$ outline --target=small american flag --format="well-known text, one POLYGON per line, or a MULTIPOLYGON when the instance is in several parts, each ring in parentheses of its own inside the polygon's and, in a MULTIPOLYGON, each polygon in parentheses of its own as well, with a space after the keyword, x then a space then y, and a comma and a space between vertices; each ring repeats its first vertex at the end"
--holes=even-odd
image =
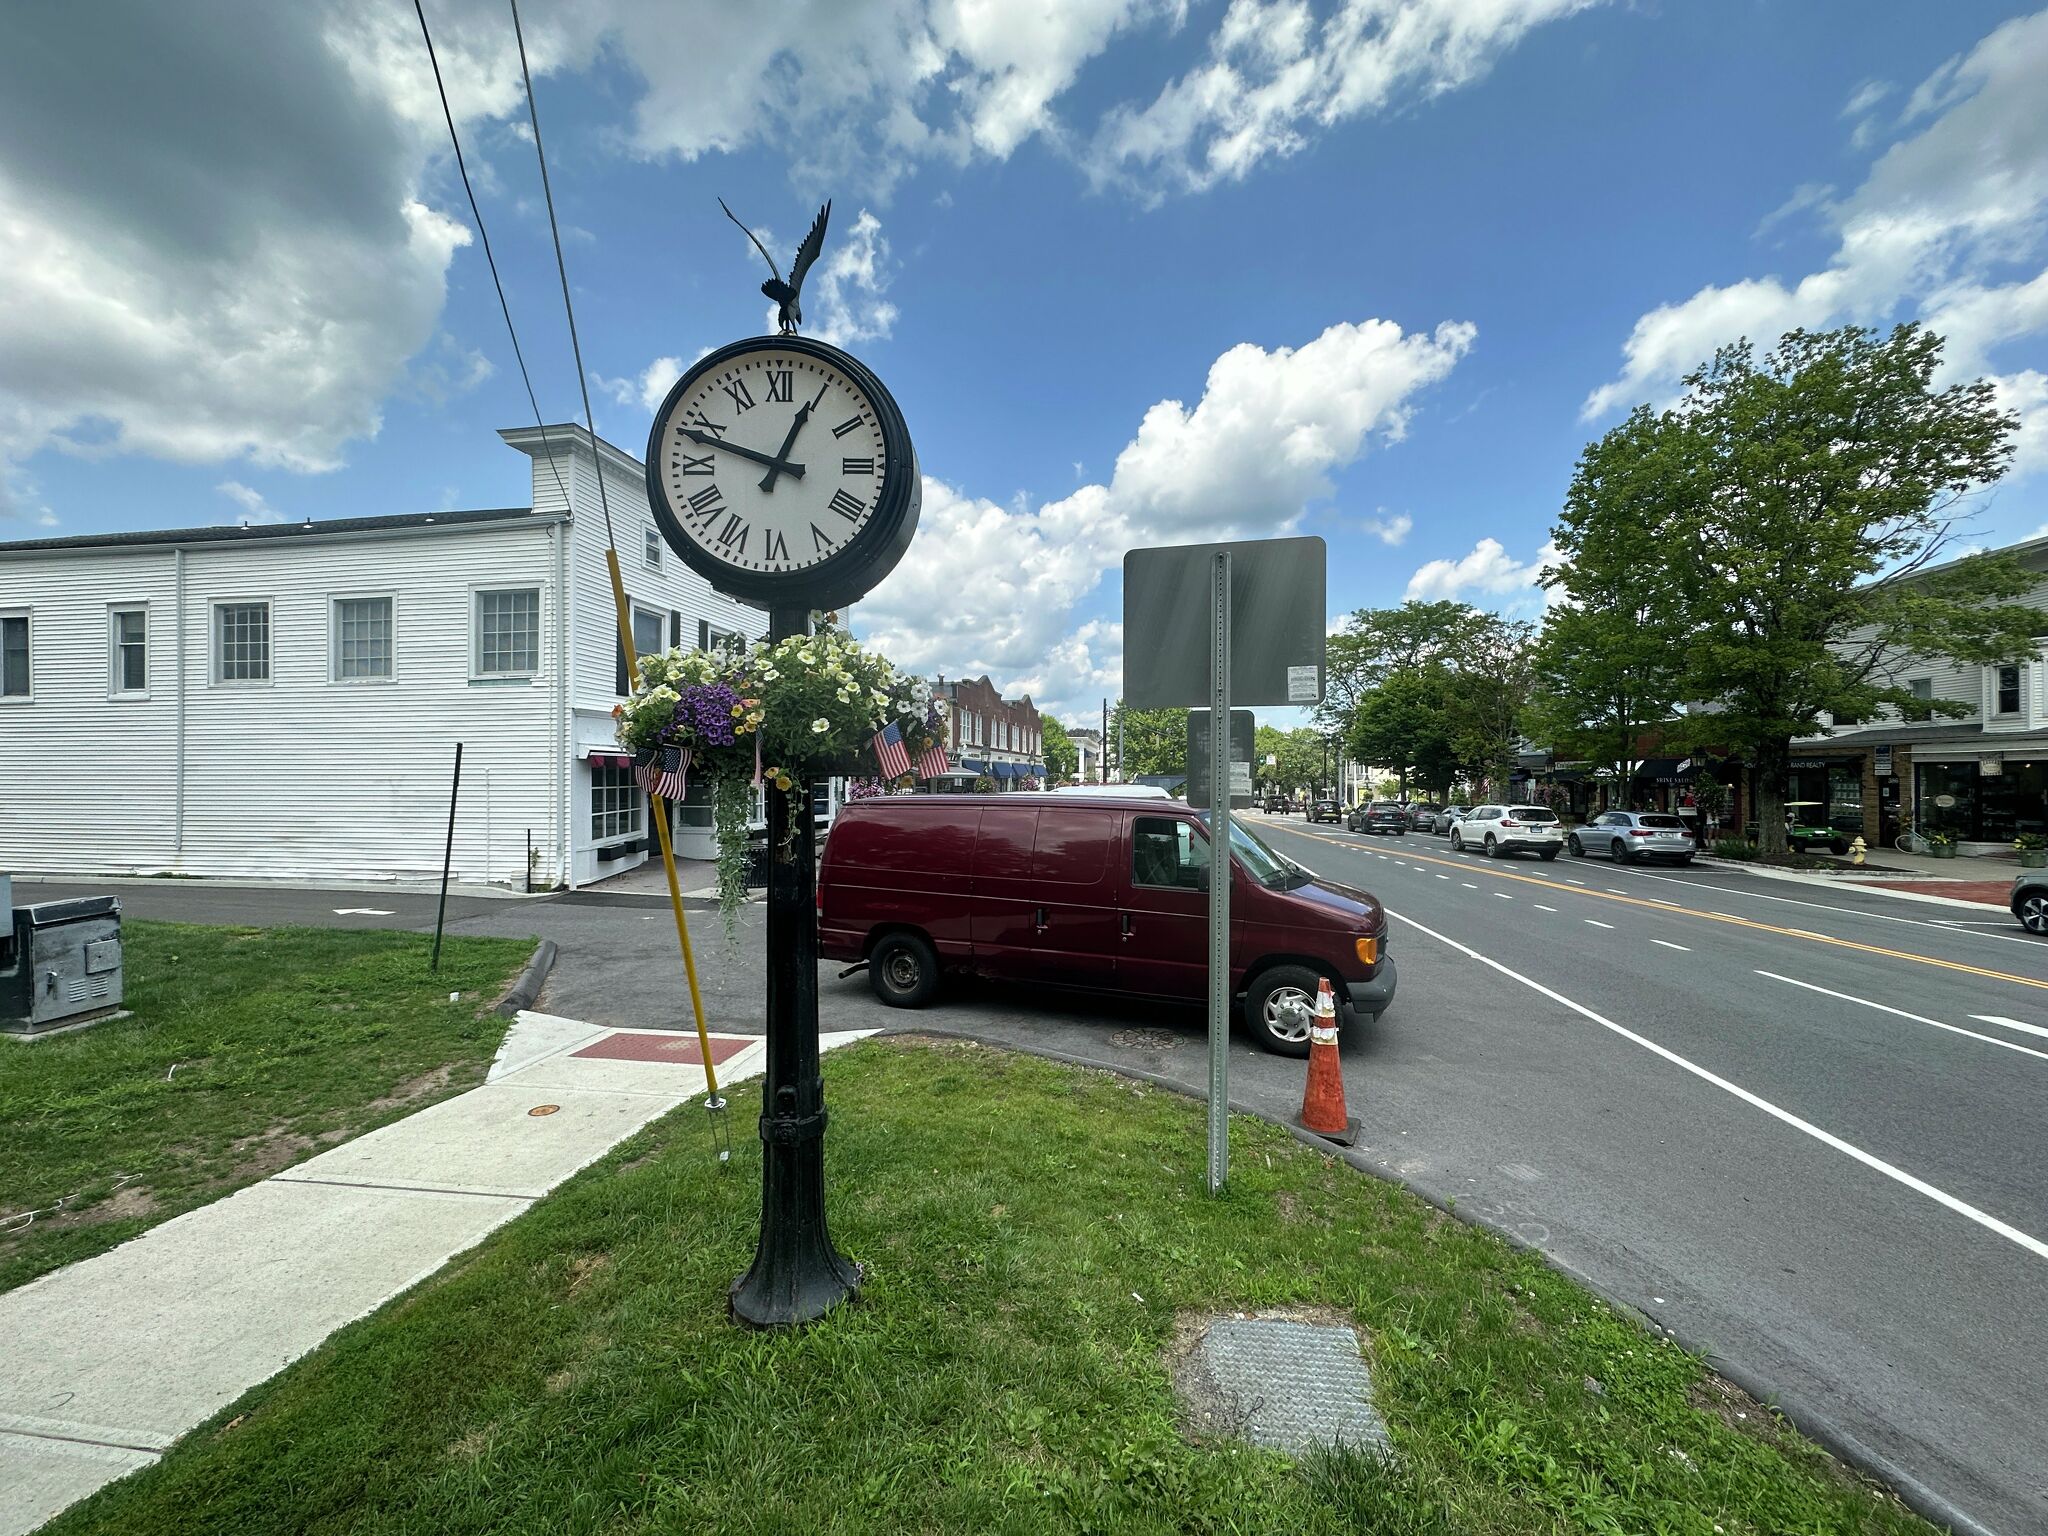
POLYGON ((873 744, 880 776, 887 781, 899 778, 911 772, 911 763, 899 728, 893 723, 875 735, 873 744))
POLYGON ((943 745, 935 741, 925 749, 918 758, 917 771, 919 777, 929 779, 948 773, 950 769, 950 762, 943 745))
POLYGON ((683 749, 673 744, 648 749, 641 753, 636 761, 636 776, 646 793, 671 801, 679 800, 684 792, 683 777, 685 762, 683 749))

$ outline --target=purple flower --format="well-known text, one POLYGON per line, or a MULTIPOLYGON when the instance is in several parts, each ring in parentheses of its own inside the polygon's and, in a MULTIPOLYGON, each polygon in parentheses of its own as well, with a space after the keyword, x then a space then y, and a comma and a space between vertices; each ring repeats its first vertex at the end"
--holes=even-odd
POLYGON ((665 739, 679 740, 703 746, 731 746, 737 739, 740 697, 733 688, 722 682, 688 685, 681 689, 671 724, 662 733, 665 739))

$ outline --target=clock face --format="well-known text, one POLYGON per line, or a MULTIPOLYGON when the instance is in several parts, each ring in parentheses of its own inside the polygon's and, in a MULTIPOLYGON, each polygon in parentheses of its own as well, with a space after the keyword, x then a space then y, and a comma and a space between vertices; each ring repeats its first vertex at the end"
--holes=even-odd
POLYGON ((646 469, 658 519, 665 509, 674 526, 663 529, 673 544, 677 532, 723 572, 771 579, 817 571, 851 548, 876 517, 892 467, 883 411, 841 354, 828 347, 771 339, 716 352, 677 385, 654 423, 646 469))

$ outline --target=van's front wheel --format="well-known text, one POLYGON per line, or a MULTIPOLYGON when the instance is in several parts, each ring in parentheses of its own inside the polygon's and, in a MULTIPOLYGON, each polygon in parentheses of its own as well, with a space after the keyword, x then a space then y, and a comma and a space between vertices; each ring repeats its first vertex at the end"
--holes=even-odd
POLYGON ((914 933, 895 933, 886 936, 876 944, 870 955, 869 970, 872 987, 881 1002, 891 1007, 918 1008, 928 1005, 936 997, 939 981, 938 958, 928 941, 914 933))
POLYGON ((1309 1031, 1321 980, 1316 973, 1302 966, 1279 966, 1260 974, 1247 997, 1248 1022, 1259 1044, 1268 1051, 1295 1058, 1307 1058, 1310 1048, 1309 1031))

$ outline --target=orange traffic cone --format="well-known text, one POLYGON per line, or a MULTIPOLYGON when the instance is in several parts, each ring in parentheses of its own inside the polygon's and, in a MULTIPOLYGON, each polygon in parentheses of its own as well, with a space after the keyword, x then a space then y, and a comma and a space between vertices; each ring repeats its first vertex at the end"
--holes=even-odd
POLYGON ((1315 1013, 1310 1030, 1309 1067, 1300 1121, 1303 1128, 1344 1145, 1352 1145, 1357 1140, 1358 1122, 1348 1117, 1337 1044, 1337 1018, 1329 979, 1321 977, 1315 1013))

